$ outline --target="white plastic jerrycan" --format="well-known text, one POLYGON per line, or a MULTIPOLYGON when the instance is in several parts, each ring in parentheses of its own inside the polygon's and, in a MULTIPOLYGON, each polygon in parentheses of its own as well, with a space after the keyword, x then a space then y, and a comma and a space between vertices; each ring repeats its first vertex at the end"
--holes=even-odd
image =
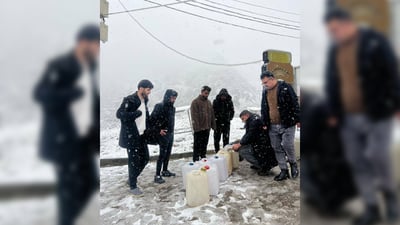
POLYGON ((239 168, 239 153, 237 151, 231 150, 230 150, 232 154, 232 165, 233 169, 235 169, 239 168))
POLYGON ((187 175, 188 173, 194 170, 198 170, 200 167, 200 165, 198 164, 196 164, 192 162, 187 162, 182 165, 182 173, 183 183, 184 189, 186 189, 186 185, 187 175))
POLYGON ((216 165, 218 169, 219 181, 221 182, 225 181, 228 177, 227 161, 226 161, 225 157, 216 155, 209 159, 210 162, 216 165))
POLYGON ((227 163, 227 167, 228 175, 231 175, 232 171, 232 153, 224 149, 223 149, 219 151, 218 151, 217 155, 219 156, 223 156, 226 159, 227 163))
POLYGON ((199 161, 198 162, 200 166, 201 167, 205 165, 209 164, 209 159, 205 158, 203 158, 199 161))
POLYGON ((210 195, 214 195, 214 196, 218 195, 219 191, 219 180, 218 169, 216 165, 214 164, 210 165, 206 165, 201 168, 203 170, 207 172, 208 182, 209 191, 210 195))
POLYGON ((233 150, 232 145, 226 145, 224 148, 224 150, 226 150, 231 153, 232 164, 232 168, 234 169, 239 168, 239 153, 233 150))
POLYGON ((188 206, 193 207, 199 206, 205 204, 210 201, 209 200, 209 196, 208 179, 207 172, 205 171, 199 170, 195 170, 188 173, 187 176, 186 201, 188 206))

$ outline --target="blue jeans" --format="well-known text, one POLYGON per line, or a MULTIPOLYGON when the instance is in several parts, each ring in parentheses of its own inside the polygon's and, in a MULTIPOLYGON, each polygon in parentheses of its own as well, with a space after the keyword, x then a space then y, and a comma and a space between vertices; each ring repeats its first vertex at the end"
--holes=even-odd
POLYGON ((377 121, 371 121, 368 117, 363 114, 355 114, 351 115, 345 115, 344 122, 341 131, 341 136, 345 151, 345 155, 352 171, 356 185, 361 196, 365 203, 369 205, 374 205, 378 204, 378 200, 377 195, 378 191, 391 192, 395 192, 395 184, 392 173, 390 154, 390 147, 392 127, 392 119, 388 119, 377 121))
POLYGON ((276 159, 281 170, 284 169, 288 169, 286 158, 287 155, 289 163, 295 163, 296 161, 294 141, 295 135, 296 127, 294 126, 287 128, 279 124, 272 124, 269 128, 269 133, 271 144, 275 152, 276 159))
POLYGON ((261 168, 260 164, 258 160, 255 156, 254 151, 251 145, 244 145, 239 148, 239 155, 245 159, 247 161, 254 166, 261 168))

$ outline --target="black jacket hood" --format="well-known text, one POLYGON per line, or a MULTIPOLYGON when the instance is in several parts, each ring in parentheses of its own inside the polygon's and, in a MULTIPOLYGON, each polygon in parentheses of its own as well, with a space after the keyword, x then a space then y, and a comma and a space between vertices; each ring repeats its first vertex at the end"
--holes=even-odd
POLYGON ((178 96, 178 94, 175 90, 171 89, 167 89, 164 95, 163 102, 164 104, 168 104, 170 103, 169 101, 172 96, 178 96))
POLYGON ((231 100, 232 98, 230 94, 228 93, 227 89, 223 88, 216 97, 217 100, 221 100, 221 97, 224 96, 226 97, 226 100, 231 100))

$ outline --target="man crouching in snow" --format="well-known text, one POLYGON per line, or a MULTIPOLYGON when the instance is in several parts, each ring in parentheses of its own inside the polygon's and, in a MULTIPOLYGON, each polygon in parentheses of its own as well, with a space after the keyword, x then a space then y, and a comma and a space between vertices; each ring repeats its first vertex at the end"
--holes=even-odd
POLYGON ((121 126, 119 142, 120 147, 127 149, 128 159, 129 185, 130 185, 131 193, 135 195, 139 195, 143 194, 137 185, 137 178, 146 166, 149 160, 149 152, 145 136, 145 131, 148 127, 149 119, 149 113, 147 105, 149 95, 150 95, 153 85, 149 80, 141 80, 138 85, 138 90, 134 93, 124 98, 122 103, 116 114, 117 118, 121 120, 121 126))
POLYGON ((156 170, 156 174, 153 182, 161 184, 166 181, 160 176, 168 177, 175 176, 175 173, 170 172, 168 169, 168 165, 171 152, 173 144, 174 135, 175 115, 175 109, 174 104, 178 95, 176 91, 171 89, 167 89, 162 102, 155 105, 154 109, 151 115, 150 119, 153 129, 157 131, 158 141, 160 149, 156 170))
POLYGON ((270 171, 277 163, 273 150, 269 142, 268 134, 266 132, 263 128, 263 124, 259 115, 252 113, 247 110, 245 110, 240 113, 241 120, 245 123, 246 132, 240 141, 240 143, 235 144, 232 146, 233 150, 238 151, 240 156, 245 159, 252 164, 251 168, 259 170, 257 175, 264 176, 268 176, 270 171))

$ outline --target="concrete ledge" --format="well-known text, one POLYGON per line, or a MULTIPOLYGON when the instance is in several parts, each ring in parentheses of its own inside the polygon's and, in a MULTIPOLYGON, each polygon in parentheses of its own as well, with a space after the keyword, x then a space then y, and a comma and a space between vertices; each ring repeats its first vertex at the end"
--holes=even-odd
POLYGON ((44 183, 28 183, 26 184, 22 183, 1 185, 0 188, 0 199, 3 200, 19 198, 21 198, 38 197, 50 195, 55 193, 56 186, 55 184, 50 182, 48 183, 42 182, 44 183))
MULTIPOLYGON (((128 161, 128 159, 126 158, 107 158, 105 159, 100 159, 100 167, 107 167, 122 166, 127 165, 128 161)), ((172 159, 176 159, 192 157, 192 152, 186 152, 184 153, 180 153, 172 154, 170 158, 172 159)), ((295 148, 296 154, 298 161, 300 158, 300 142, 299 140, 295 140, 295 148)), ((158 159, 158 155, 154 156, 152 156, 150 157, 150 161, 155 161, 158 159)), ((207 154, 213 154, 216 152, 213 150, 209 150, 208 149, 207 154)))
MULTIPOLYGON (((127 165, 128 161, 128 159, 126 158, 109 158, 107 159, 100 159, 100 167, 107 167, 122 166, 127 165)), ((176 159, 192 157, 192 152, 187 152, 183 153, 179 153, 173 154, 170 156, 170 159, 176 159)), ((158 155, 154 156, 152 156, 150 157, 150 161, 155 161, 158 159, 158 155)), ((208 149, 207 154, 212 154, 216 152, 213 150, 209 150, 208 149)))

